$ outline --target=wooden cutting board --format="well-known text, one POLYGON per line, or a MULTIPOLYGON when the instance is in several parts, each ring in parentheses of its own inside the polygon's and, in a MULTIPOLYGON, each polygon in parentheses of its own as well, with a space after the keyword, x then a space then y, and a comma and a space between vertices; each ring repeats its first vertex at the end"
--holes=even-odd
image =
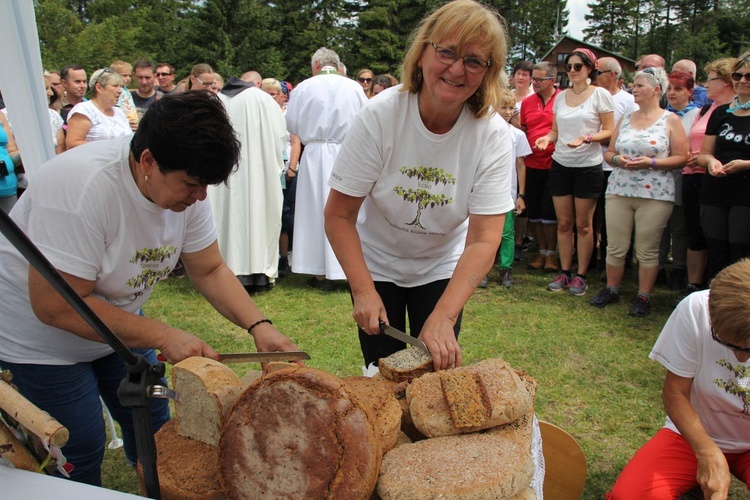
POLYGON ((545 500, 578 500, 582 493, 586 482, 587 468, 585 456, 580 446, 572 436, 560 428, 547 422, 539 421, 542 440, 543 453, 545 461, 545 476, 543 490, 545 500))

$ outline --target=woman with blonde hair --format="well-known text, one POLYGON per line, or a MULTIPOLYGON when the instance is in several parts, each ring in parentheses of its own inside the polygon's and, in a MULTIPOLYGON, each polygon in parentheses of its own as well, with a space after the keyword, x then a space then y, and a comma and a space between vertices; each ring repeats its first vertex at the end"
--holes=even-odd
POLYGON ((186 90, 204 90, 213 91, 216 86, 216 79, 213 68, 210 65, 203 63, 194 65, 187 80, 187 86, 186 90))
POLYGON ((122 109, 117 106, 119 98, 122 92, 122 77, 111 68, 107 67, 94 72, 89 81, 89 88, 92 93, 92 99, 81 102, 72 108, 68 116, 68 126, 66 138, 66 148, 70 149, 88 142, 110 139, 122 136, 129 136, 133 134, 130 122, 122 109))
POLYGON ((362 87, 368 99, 374 96, 372 86, 373 88, 373 84, 374 74, 370 69, 364 69, 358 71, 356 79, 357 81, 362 87))
POLYGON ((506 62, 507 39, 502 21, 494 10, 472 0, 455 0, 437 9, 423 20, 412 38, 402 66, 403 85, 373 100, 359 112, 344 141, 329 180, 331 188, 325 211, 326 233, 349 282, 353 303, 353 313, 366 366, 405 347, 404 343, 381 334, 381 321, 404 332, 409 318, 410 334, 424 341, 438 370, 462 365, 461 349, 457 341, 464 305, 493 264, 507 212, 515 208, 510 191, 511 165, 511 142, 508 127, 494 110, 499 109, 500 77, 506 62), (365 213, 361 223, 357 222, 361 211, 365 213))

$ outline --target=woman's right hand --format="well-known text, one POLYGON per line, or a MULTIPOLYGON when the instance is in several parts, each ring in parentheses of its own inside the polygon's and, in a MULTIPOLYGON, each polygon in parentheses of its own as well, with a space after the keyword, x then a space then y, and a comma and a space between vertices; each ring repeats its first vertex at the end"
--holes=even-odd
POLYGON ((175 364, 189 357, 197 356, 210 358, 216 360, 220 359, 218 353, 202 340, 189 333, 176 328, 168 327, 168 330, 164 336, 164 343, 157 348, 170 364, 175 364))
POLYGON ((700 167, 700 166, 697 161, 698 153, 694 152, 689 152, 688 155, 688 159, 686 163, 686 167, 689 168, 693 168, 700 167))
POLYGON ((358 326, 368 335, 376 335, 380 333, 380 320, 387 321, 387 314, 381 298, 374 288, 372 290, 359 293, 353 296, 354 310, 352 315, 358 326))
POLYGON ((548 136, 544 136, 537 139, 534 144, 534 148, 540 151, 542 151, 546 150, 550 142, 548 136))
POLYGON ((710 175, 717 177, 721 177, 726 176, 726 172, 724 170, 723 164, 718 160, 713 158, 709 161, 707 170, 710 175))
POLYGON ((726 500, 731 480, 731 476, 725 456, 716 445, 713 449, 705 453, 700 452, 696 454, 698 463, 697 480, 704 493, 704 498, 709 499, 726 500))

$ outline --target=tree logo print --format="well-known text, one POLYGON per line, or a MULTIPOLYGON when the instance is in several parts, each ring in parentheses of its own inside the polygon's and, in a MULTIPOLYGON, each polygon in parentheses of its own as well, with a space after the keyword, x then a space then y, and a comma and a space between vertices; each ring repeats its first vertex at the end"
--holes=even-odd
POLYGON ((417 211, 414 220, 405 224, 425 229, 421 222, 422 211, 428 208, 441 207, 453 203, 453 198, 450 198, 443 194, 433 194, 429 189, 431 184, 437 185, 442 184, 445 186, 449 184, 454 185, 456 180, 452 175, 448 174, 442 169, 434 167, 425 167, 423 166, 408 168, 404 166, 399 171, 410 179, 416 176, 418 183, 417 189, 410 188, 406 189, 400 186, 393 187, 393 191, 398 195, 401 196, 404 200, 417 205, 417 211))
POLYGON ((135 255, 128 261, 132 264, 141 264, 142 268, 141 273, 127 280, 125 283, 133 288, 148 288, 167 276, 173 269, 169 267, 158 270, 155 266, 144 265, 144 263, 161 263, 173 256, 177 251, 176 247, 169 245, 162 245, 161 247, 155 248, 144 248, 136 251, 135 255))
POLYGON ((750 379, 750 367, 739 365, 736 366, 723 359, 716 361, 718 365, 723 367, 730 371, 735 377, 728 381, 720 379, 714 379, 714 384, 723 389, 728 393, 738 397, 743 401, 743 409, 742 413, 746 415, 750 415, 750 387, 747 383, 750 379), (737 383, 737 380, 745 381, 745 384, 737 383))

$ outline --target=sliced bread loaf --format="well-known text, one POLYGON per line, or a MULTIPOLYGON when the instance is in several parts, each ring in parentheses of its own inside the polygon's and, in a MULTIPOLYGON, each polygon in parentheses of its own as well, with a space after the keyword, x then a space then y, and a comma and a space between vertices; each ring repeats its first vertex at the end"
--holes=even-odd
MULTIPOLYGON (((511 367, 500 358, 482 361, 471 366, 452 369, 447 371, 464 371, 476 374, 483 390, 488 398, 490 415, 482 424, 459 427, 455 425, 451 416, 451 409, 442 388, 441 373, 429 373, 412 381, 407 390, 407 399, 412 420, 417 429, 423 434, 429 437, 446 436, 477 431, 508 423, 533 410, 533 399, 525 384, 511 367)), ((468 422, 471 417, 471 412, 477 411, 482 412, 486 411, 479 406, 475 408, 467 407, 462 410, 469 415, 460 417, 468 422)))
POLYGON ((434 371, 433 362, 431 355, 418 348, 407 348, 379 360, 378 365, 379 371, 384 377, 397 382, 409 381, 426 373, 434 371))
POLYGON ((413 500, 447 498, 458 500, 491 500, 510 499, 529 486, 533 473, 533 462, 530 453, 500 436, 476 433, 467 435, 441 437, 398 446, 386 454, 381 466, 376 493, 384 500, 413 500))
POLYGON ((396 446, 400 433, 402 412, 400 404, 392 392, 391 387, 384 382, 367 377, 344 377, 344 382, 361 395, 363 399, 370 407, 377 422, 382 444, 382 454, 396 446))
POLYGON ((232 406, 243 390, 243 385, 237 375, 227 366, 211 359, 202 357, 190 357, 174 365, 172 372, 173 388, 180 396, 180 400, 175 403, 178 433, 182 436, 191 438, 218 447, 222 425, 232 406))

